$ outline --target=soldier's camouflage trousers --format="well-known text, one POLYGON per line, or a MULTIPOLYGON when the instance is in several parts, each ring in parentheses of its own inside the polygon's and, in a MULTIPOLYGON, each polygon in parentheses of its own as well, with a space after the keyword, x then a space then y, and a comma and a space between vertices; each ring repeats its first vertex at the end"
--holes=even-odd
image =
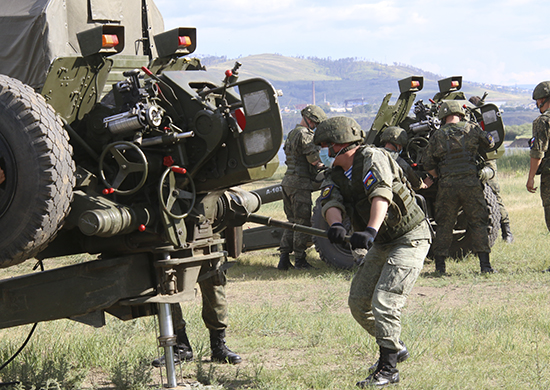
MULTIPOLYGON (((225 290, 225 271, 221 271, 220 276, 216 275, 199 282, 202 299, 202 318, 207 328, 211 330, 222 330, 227 328, 228 324, 228 311, 225 290)), ((174 328, 176 331, 185 327, 186 323, 183 317, 180 304, 171 304, 174 328)), ((213 260, 213 264, 203 266, 198 277, 221 265, 221 261, 213 260)))
POLYGON ((439 187, 435 205, 435 220, 437 224, 436 233, 433 245, 433 254, 437 256, 448 256, 453 237, 453 229, 456 223, 459 210, 461 206, 468 221, 468 225, 472 235, 472 250, 474 253, 483 252, 490 253, 488 234, 488 225, 489 221, 486 201, 484 197, 482 185, 476 186, 464 186, 457 185, 448 187, 439 187))
POLYGON ((487 181, 487 183, 491 188, 496 197, 499 207, 501 214, 500 224, 509 224, 510 222, 509 215, 504 205, 503 200, 500 194, 501 189, 497 179, 495 175, 495 178, 491 179, 492 180, 487 181))
MULTIPOLYGON (((284 211, 289 222, 307 226, 311 226, 311 213, 312 207, 311 194, 310 190, 299 189, 283 186, 283 197, 284 211)), ((279 249, 281 253, 290 253, 294 251, 296 258, 301 257, 307 248, 308 242, 312 241, 310 235, 285 229, 282 235, 279 249)))
POLYGON ((550 231, 550 173, 543 172, 541 175, 540 189, 540 193, 544 210, 546 224, 549 231, 550 231))
POLYGON ((431 235, 428 222, 424 221, 410 232, 392 242, 385 244, 375 244, 367 253, 355 276, 352 281, 348 301, 351 312, 356 321, 370 334, 375 337, 379 346, 393 350, 399 350, 403 347, 399 343, 401 331, 401 311, 420 273, 431 243, 431 235))

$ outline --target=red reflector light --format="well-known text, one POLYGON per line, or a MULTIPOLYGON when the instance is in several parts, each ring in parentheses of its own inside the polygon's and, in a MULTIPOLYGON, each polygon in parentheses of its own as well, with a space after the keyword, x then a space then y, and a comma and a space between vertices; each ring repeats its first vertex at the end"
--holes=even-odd
POLYGON ((420 86, 420 82, 418 81, 413 81, 415 80, 411 81, 411 88, 418 88, 420 86))
POLYGON ((171 167, 171 170, 175 173, 182 174, 186 174, 187 172, 185 168, 177 167, 171 167))
POLYGON ((179 36, 178 39, 178 46, 181 47, 187 47, 191 45, 191 38, 188 36, 179 36))
POLYGON ((238 108, 240 109, 236 109, 234 114, 238 124, 241 129, 244 130, 246 126, 246 117, 242 109, 238 108))
POLYGON ((452 81, 451 84, 452 87, 455 88, 459 86, 459 82, 457 81, 452 81))
POLYGON ((118 45, 119 43, 118 36, 114 34, 103 34, 102 37, 102 47, 105 48, 112 48, 118 45))
POLYGON ((480 125, 483 131, 484 129, 485 131, 485 124, 483 120, 482 122, 481 120, 480 125))
POLYGON ((146 230, 146 226, 144 224, 140 224, 142 225, 139 225, 138 229, 140 232, 144 232, 146 230))

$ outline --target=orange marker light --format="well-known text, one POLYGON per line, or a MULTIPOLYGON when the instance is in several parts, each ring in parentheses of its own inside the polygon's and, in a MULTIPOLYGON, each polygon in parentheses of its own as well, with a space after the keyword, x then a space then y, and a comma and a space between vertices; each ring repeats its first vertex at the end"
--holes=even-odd
POLYGON ((113 34, 103 34, 102 37, 102 47, 105 48, 112 48, 118 45, 119 44, 119 40, 117 35, 113 34))
POLYGON ((420 86, 420 82, 415 80, 414 80, 412 81, 411 82, 411 88, 418 88, 420 86))
POLYGON ((451 84, 452 87, 455 88, 459 86, 459 82, 457 81, 452 81, 451 84))
POLYGON ((179 36, 178 39, 178 46, 181 47, 187 47, 191 45, 192 44, 191 39, 189 36, 179 36))

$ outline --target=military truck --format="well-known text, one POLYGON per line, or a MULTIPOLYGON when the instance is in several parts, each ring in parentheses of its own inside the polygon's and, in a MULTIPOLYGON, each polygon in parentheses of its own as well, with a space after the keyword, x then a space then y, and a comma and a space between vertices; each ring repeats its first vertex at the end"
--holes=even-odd
POLYGON ((1 50, 0 69, 0 166, 6 178, 0 187, 0 268, 10 267, 32 258, 42 260, 83 253, 98 254, 95 260, 0 281, 0 328, 68 317, 98 327, 105 325, 105 312, 124 320, 158 313, 162 342, 168 355, 173 344, 168 305, 195 297, 194 288, 202 265, 216 266, 229 256, 238 257, 233 231, 262 204, 258 196, 239 189, 239 185, 270 177, 279 165, 276 156, 282 142, 282 123, 276 90, 263 78, 239 79, 240 62, 222 75, 211 75, 197 58, 190 57, 197 45, 197 29, 188 26, 164 32, 161 17, 152 0, 73 0, 21 0, 4 4, 0 9, 1 50))

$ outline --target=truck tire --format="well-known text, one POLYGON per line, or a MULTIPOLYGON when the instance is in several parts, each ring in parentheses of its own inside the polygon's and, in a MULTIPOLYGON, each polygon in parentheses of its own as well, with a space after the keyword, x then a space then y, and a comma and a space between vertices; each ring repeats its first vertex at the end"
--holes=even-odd
POLYGON ((0 268, 6 268, 20 263, 29 258, 33 257, 55 237, 69 211, 75 180, 75 164, 71 157, 72 149, 68 141, 68 136, 60 120, 51 106, 46 103, 45 99, 28 86, 17 80, 0 74, 0 166, 4 171, 6 179, 0 186, 0 268))
MULTIPOLYGON (((341 245, 337 244, 333 244, 326 238, 313 236, 313 240, 316 250, 319 254, 320 258, 328 264, 340 269, 351 269, 356 263, 349 244, 341 245)), ((312 227, 325 230, 329 227, 322 215, 322 208, 318 198, 313 208, 312 217, 312 227)), ((348 218, 343 223, 346 227, 349 233, 352 227, 348 218)))
MULTIPOLYGON (((450 257, 457 259, 461 259, 473 252, 472 239, 472 235, 467 226, 467 220, 463 214, 459 214, 456 227, 453 236, 453 240, 449 252, 450 257)), ((499 236, 501 215, 500 210, 496 196, 490 187, 486 183, 484 186, 484 195, 487 205, 489 217, 489 246, 492 247, 495 243, 499 236)))

